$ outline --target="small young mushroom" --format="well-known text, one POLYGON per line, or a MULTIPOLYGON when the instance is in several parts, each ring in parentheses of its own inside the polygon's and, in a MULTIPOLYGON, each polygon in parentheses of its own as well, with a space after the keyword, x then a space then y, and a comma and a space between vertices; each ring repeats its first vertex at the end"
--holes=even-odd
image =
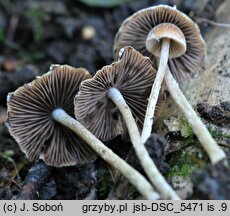
POLYGON ((142 135, 142 142, 144 143, 151 134, 154 112, 159 93, 163 79, 165 79, 166 85, 171 95, 188 120, 198 138, 211 159, 212 163, 216 163, 224 158, 225 158, 225 153, 217 144, 184 96, 177 83, 174 77, 179 81, 183 80, 196 70, 203 62, 205 55, 205 44, 200 33, 198 26, 188 17, 183 13, 172 7, 160 5, 141 10, 137 12, 125 20, 119 30, 116 36, 114 46, 114 55, 116 59, 119 54, 118 50, 122 47, 128 45, 132 46, 146 56, 150 57, 154 63, 158 64, 158 72, 153 86, 151 92, 145 118, 142 135))
POLYGON ((143 56, 132 48, 130 47, 125 47, 119 61, 113 63, 112 65, 106 66, 97 72, 93 78, 83 81, 80 88, 79 92, 75 98, 75 113, 76 119, 82 123, 87 128, 98 137, 102 139, 108 139, 114 136, 118 131, 123 131, 121 118, 121 114, 129 131, 130 138, 137 156, 142 166, 150 180, 160 193, 164 199, 180 199, 158 170, 148 153, 145 147, 141 142, 140 134, 136 122, 141 125, 145 114, 147 101, 156 73, 149 58, 143 56))
POLYGON ((96 158, 95 152, 98 154, 112 166, 119 170, 137 189, 146 199, 158 199, 159 195, 155 193, 150 183, 139 173, 115 154, 100 141, 78 122, 73 118, 74 114, 74 106, 73 101, 74 97, 78 91, 81 81, 92 76, 83 68, 74 68, 66 65, 60 66, 53 65, 49 72, 32 82, 21 87, 14 92, 9 94, 8 99, 8 107, 6 123, 12 136, 14 137, 23 151, 31 161, 42 159, 49 165, 58 167, 77 164, 79 165, 96 158))

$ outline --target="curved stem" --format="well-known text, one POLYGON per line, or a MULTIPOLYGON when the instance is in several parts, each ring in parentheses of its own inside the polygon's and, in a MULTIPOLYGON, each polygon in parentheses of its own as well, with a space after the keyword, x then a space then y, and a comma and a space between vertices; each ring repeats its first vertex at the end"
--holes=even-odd
POLYGON ((91 148, 107 162, 112 166, 120 171, 136 188, 146 199, 152 200, 159 199, 159 195, 155 192, 154 192, 153 188, 149 182, 138 172, 118 156, 114 153, 108 148, 81 124, 70 116, 62 109, 57 109, 53 111, 52 115, 55 120, 69 128, 73 131, 79 136, 88 144, 92 147, 91 148))
POLYGON ((122 115, 126 123, 128 131, 129 131, 130 138, 137 156, 144 170, 152 183, 160 193, 161 194, 163 199, 176 199, 176 200, 180 199, 175 192, 167 182, 164 177, 163 177, 150 157, 143 143, 141 143, 141 139, 139 131, 135 121, 131 112, 123 97, 119 91, 115 88, 110 88, 107 93, 107 95, 115 104, 118 108, 122 115))
POLYGON ((165 77, 165 81, 167 85, 169 91, 174 100, 182 111, 187 119, 198 139, 210 158, 212 164, 215 164, 226 157, 224 151, 220 148, 216 142, 212 137, 206 127, 188 102, 183 93, 180 89, 176 81, 173 77, 169 69, 167 67, 167 71, 165 77))
POLYGON ((142 142, 143 143, 145 143, 151 134, 152 127, 153 123, 154 115, 155 110, 159 95, 159 94, 161 87, 165 74, 168 60, 170 44, 170 39, 164 38, 162 44, 161 53, 159 65, 155 80, 154 81, 149 98, 149 100, 146 112, 144 123, 141 136, 142 142))

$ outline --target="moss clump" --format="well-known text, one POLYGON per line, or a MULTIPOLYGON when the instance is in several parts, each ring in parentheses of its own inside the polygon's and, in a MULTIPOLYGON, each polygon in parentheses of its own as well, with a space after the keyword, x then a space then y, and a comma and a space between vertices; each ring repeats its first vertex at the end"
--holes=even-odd
POLYGON ((194 154, 191 154, 187 152, 178 151, 180 152, 173 153, 172 157, 169 160, 170 169, 166 175, 167 177, 178 176, 188 177, 191 176, 192 171, 197 168, 201 166, 201 160, 198 155, 194 154))
POLYGON ((186 139, 188 139, 192 138, 194 134, 192 129, 187 120, 185 117, 181 116, 179 119, 179 126, 181 133, 182 137, 186 139))
POLYGON ((98 187, 97 185, 98 195, 99 199, 106 199, 108 195, 113 184, 113 182, 110 174, 108 170, 104 169, 99 169, 98 172, 98 187))
POLYGON ((230 139, 230 134, 222 133, 224 132, 220 131, 214 127, 210 125, 207 126, 209 127, 207 127, 213 138, 219 139, 223 138, 226 139, 230 139))
POLYGON ((177 134, 178 137, 180 137, 180 139, 188 139, 193 138, 194 134, 192 129, 186 118, 184 116, 181 116, 177 117, 172 117, 168 120, 165 120, 164 122, 170 134, 171 133, 177 134))

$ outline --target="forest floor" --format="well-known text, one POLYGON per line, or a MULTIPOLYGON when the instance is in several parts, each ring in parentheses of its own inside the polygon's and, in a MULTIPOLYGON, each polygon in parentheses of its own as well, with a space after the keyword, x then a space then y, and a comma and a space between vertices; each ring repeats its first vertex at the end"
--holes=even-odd
MULTIPOLYGON (((213 0, 201 1, 187 0, 183 1, 175 0, 138 0, 122 5, 110 8, 104 7, 91 7, 73 0, 62 1, 16 0, 1 0, 0 5, 0 199, 16 199, 21 189, 22 184, 29 170, 33 163, 28 161, 15 141, 10 135, 4 123, 6 112, 6 99, 8 92, 12 92, 22 85, 47 72, 51 64, 68 64, 75 67, 84 67, 93 74, 104 66, 109 64, 113 61, 112 50, 114 37, 123 20, 130 15, 140 9, 159 4, 177 5, 177 8, 185 13, 197 22, 204 37, 210 27, 202 18, 213 20, 215 11, 224 0, 213 0)), ((81 167, 52 168, 51 173, 39 191, 39 199, 106 199, 110 193, 110 198, 131 199, 138 198, 138 193, 131 187, 126 191, 126 195, 119 197, 111 192, 114 187, 114 170, 98 158, 97 160, 81 167)), ((190 178, 193 170, 197 168, 193 162, 194 158, 187 159, 187 155, 183 154, 179 164, 175 165, 179 148, 171 154, 166 155, 162 170, 167 178, 172 182, 172 177, 178 178, 171 183, 177 188, 176 182, 180 182, 183 177, 190 178)), ((106 144, 118 154, 125 159, 130 152, 130 143, 125 143, 118 137, 114 140, 106 144), (123 142, 122 147, 117 146, 119 142, 123 142)), ((191 181, 183 181, 186 186, 184 197, 188 198, 192 196, 191 181)), ((135 159, 131 158, 129 163, 134 163, 135 159)))

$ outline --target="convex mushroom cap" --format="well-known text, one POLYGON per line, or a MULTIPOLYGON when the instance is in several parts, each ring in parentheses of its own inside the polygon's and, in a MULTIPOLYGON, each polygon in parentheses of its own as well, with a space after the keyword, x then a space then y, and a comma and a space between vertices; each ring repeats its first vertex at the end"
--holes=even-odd
MULTIPOLYGON (((118 135, 127 132, 121 114, 114 103, 108 98, 107 93, 110 88, 114 87, 120 91, 131 111, 140 129, 141 129, 143 123, 146 110, 147 102, 156 74, 156 70, 154 68, 150 59, 141 55, 141 54, 130 47, 124 47, 121 58, 112 64, 104 67, 96 73, 93 78, 83 81, 79 91, 75 98, 75 118, 79 121, 97 137, 102 140, 108 140, 112 139, 118 135)), ((159 101, 159 105, 162 104, 163 97, 159 101)))
POLYGON ((172 41, 169 56, 169 69, 177 80, 180 81, 184 80, 190 74, 194 73, 200 65, 202 65, 206 53, 205 44, 199 30, 198 26, 187 16, 183 13, 177 10, 176 8, 164 5, 159 5, 140 10, 125 20, 121 26, 115 38, 114 45, 114 58, 118 60, 120 47, 121 48, 128 45, 139 51, 145 56, 149 56, 156 65, 156 56, 159 56, 160 50, 156 47, 160 47, 161 38, 168 38, 172 41), (170 35, 165 35, 165 28, 171 28, 170 35), (158 38, 159 46, 152 48, 151 43, 157 44, 157 40, 158 38), (184 44, 183 37, 185 38, 187 44, 184 44), (176 27, 172 28, 172 23, 176 27), (157 25, 160 29, 156 29, 157 25), (180 32, 177 32, 179 28, 180 32), (176 37, 174 36, 176 31, 176 37), (183 54, 180 57, 179 54, 183 54))
POLYGON ((82 164, 95 158, 95 154, 88 145, 87 145, 76 135, 69 129, 57 122, 52 117, 52 111, 57 108, 61 108, 66 111, 69 115, 74 116, 74 108, 73 101, 74 97, 78 91, 81 81, 92 76, 83 68, 76 68, 66 65, 60 66, 52 65, 50 71, 32 82, 19 88, 14 92, 9 94, 7 104, 8 107, 6 123, 12 136, 15 138, 21 149, 26 155, 31 162, 42 158, 46 164, 59 167, 69 165, 82 164))
POLYGON ((162 23, 153 28, 149 33, 146 40, 146 48, 149 52, 158 57, 160 57, 161 55, 162 40, 166 38, 170 40, 169 58, 174 58, 179 57, 185 53, 186 51, 186 40, 183 33, 182 32, 178 27, 173 24, 169 23, 162 23))

